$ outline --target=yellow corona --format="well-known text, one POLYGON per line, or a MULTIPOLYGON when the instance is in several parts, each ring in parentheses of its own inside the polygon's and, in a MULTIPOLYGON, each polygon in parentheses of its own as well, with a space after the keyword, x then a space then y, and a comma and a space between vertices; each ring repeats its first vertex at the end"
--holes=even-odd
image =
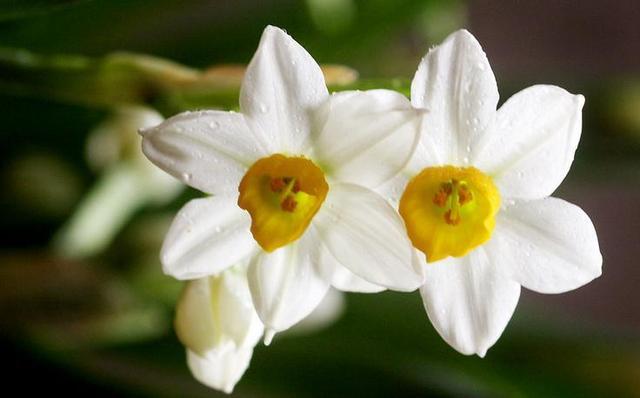
POLYGON ((257 160, 248 170, 239 185, 238 205, 249 212, 252 220, 251 231, 254 238, 266 252, 270 252, 296 240, 302 235, 321 206, 325 199, 329 188, 322 171, 309 159, 302 157, 290 157, 278 154, 257 160))
POLYGON ((491 178, 474 167, 465 167, 444 166, 426 168, 410 180, 400 200, 399 211, 405 223, 409 237, 415 247, 425 253, 428 262, 438 261, 449 256, 460 257, 489 239, 495 225, 495 218, 500 206, 500 195, 491 178))

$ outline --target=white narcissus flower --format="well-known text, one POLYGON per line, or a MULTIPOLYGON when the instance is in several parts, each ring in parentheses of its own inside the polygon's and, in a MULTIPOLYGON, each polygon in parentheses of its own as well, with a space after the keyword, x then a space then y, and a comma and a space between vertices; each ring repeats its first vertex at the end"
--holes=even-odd
POLYGON ((421 62, 411 86, 411 98, 413 107, 430 110, 423 119, 421 139, 404 173, 380 188, 399 204, 399 210, 413 245, 424 257, 425 283, 420 290, 428 316, 439 333, 449 344, 462 353, 483 355, 498 339, 512 315, 518 301, 521 286, 542 293, 561 293, 580 287, 601 274, 602 259, 594 226, 587 215, 578 207, 563 200, 549 197, 568 173, 581 133, 581 114, 584 98, 555 86, 541 85, 530 87, 514 95, 497 110, 498 92, 495 78, 481 46, 469 32, 462 30, 451 35, 439 46, 431 50, 421 62))
POLYGON ((87 151, 89 163, 102 173, 98 182, 85 197, 69 220, 58 233, 54 240, 54 246, 57 251, 68 257, 85 257, 94 255, 104 249, 137 210, 149 204, 157 205, 169 202, 182 192, 184 187, 182 183, 153 165, 139 150, 140 138, 136 131, 142 128, 153 127, 165 119, 156 111, 150 108, 138 106, 122 106, 113 110, 111 115, 90 132, 87 151))
POLYGON ((371 189, 391 178, 406 164, 416 143, 421 111, 413 108, 405 97, 393 91, 343 92, 329 96, 320 67, 304 49, 282 30, 268 26, 244 77, 240 95, 240 112, 205 111, 180 114, 153 128, 142 131, 144 153, 157 165, 191 186, 214 196, 189 202, 178 214, 166 238, 161 255, 165 272, 179 279, 191 279, 216 274, 239 262, 249 261, 248 277, 253 303, 266 328, 265 342, 269 342, 274 333, 288 328, 309 314, 323 298, 331 283, 345 290, 377 291, 377 285, 398 290, 412 291, 421 284, 423 277, 400 218, 390 205, 371 189))
POLYGON ((263 333, 263 326, 254 310, 246 278, 246 267, 239 265, 225 271, 218 276, 201 278, 187 282, 176 309, 175 329, 179 339, 187 348, 187 363, 192 373, 197 380, 210 387, 230 393, 249 365, 253 350, 263 333))
MULTIPOLYGON (((264 328, 253 306, 246 275, 247 264, 238 264, 215 276, 200 278, 187 282, 176 307, 175 330, 179 339, 186 347, 188 366, 195 378, 202 383, 215 389, 230 393, 248 368, 255 347, 263 333, 264 328)), ((301 334, 311 332, 326 327, 336 321, 344 309, 344 298, 341 292, 331 289, 317 308, 299 323, 287 331, 288 334, 301 334)))

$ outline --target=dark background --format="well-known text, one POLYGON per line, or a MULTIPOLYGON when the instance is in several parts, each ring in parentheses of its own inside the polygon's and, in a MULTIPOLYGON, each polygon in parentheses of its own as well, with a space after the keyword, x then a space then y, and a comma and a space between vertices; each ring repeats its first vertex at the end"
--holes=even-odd
MULTIPOLYGON (((430 326, 417 294, 348 295, 345 315, 336 323, 313 335, 280 337, 271 347, 257 347, 251 366, 236 390, 239 396, 566 396, 640 396, 640 53, 640 3, 632 0, 605 1, 438 1, 392 0, 224 1, 118 0, 40 1, 0 1, 0 46, 54 57, 60 54, 100 57, 121 50, 151 54, 197 68, 224 63, 248 63, 266 24, 283 27, 321 63, 345 64, 358 70, 362 79, 410 79, 425 52, 457 28, 466 27, 481 41, 496 74, 502 101, 520 89, 539 83, 556 84, 586 97, 583 134, 573 168, 556 195, 584 207, 596 226, 604 259, 603 276, 577 291, 559 295, 541 295, 524 290, 513 320, 485 359, 462 356, 446 345, 430 326)), ((140 208, 105 252, 85 259, 66 260, 51 251, 50 240, 101 175, 87 164, 84 147, 89 131, 109 114, 110 106, 65 99, 46 90, 47 74, 30 81, 34 68, 18 73, 0 56, 0 320, 0 358, 4 358, 3 388, 7 391, 136 396, 211 396, 217 394, 192 380, 185 365, 183 350, 171 330, 171 311, 178 285, 159 274, 156 256, 160 239, 143 228, 159 217, 169 218, 195 192, 188 191, 168 205, 140 208), (24 78, 30 89, 14 84, 24 78)), ((55 75, 56 84, 63 90, 67 81, 55 75)))

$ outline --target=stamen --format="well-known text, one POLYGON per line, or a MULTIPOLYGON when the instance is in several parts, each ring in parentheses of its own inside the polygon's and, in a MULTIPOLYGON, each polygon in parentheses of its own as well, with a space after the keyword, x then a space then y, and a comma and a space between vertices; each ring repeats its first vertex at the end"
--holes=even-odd
POLYGON ((294 212, 298 204, 294 197, 301 189, 298 179, 291 177, 275 177, 270 179, 269 186, 271 191, 275 193, 279 193, 279 199, 281 210, 289 212, 294 212))
POLYGON ((444 217, 446 222, 451 225, 455 225, 459 224, 460 220, 459 213, 457 213, 454 215, 452 214, 452 210, 448 210, 445 214, 444 217))
POLYGON ((448 194, 441 189, 436 194, 433 199, 433 203, 435 204, 439 207, 444 207, 446 203, 448 196, 448 194))
POLYGON ((297 207, 297 203, 292 195, 288 195, 281 203, 281 209, 284 211, 290 212, 294 212, 296 207, 297 207))
POLYGON ((461 184, 459 190, 459 201, 460 205, 463 205, 473 200, 473 195, 472 193, 469 189, 466 184, 461 184))
POLYGON ((270 183, 270 188, 272 192, 280 192, 285 188, 286 184, 286 183, 283 178, 271 178, 270 183))
POLYGON ((444 215, 445 222, 450 225, 457 225, 461 222, 460 212, 460 208, 473 200, 473 195, 464 181, 460 181, 456 179, 451 179, 450 181, 442 183, 439 189, 434 196, 433 203, 439 207, 447 209, 444 215))

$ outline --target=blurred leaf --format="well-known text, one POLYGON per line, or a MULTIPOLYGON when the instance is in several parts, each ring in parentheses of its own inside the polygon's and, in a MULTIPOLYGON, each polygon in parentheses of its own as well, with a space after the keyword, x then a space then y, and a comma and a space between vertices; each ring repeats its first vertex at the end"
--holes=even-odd
POLYGON ((0 20, 5 20, 31 16, 31 15, 44 13, 56 10, 62 7, 73 5, 79 3, 85 2, 90 0, 0 0, 0 20))
POLYGON ((139 172, 133 162, 122 162, 111 167, 104 173, 96 184, 83 199, 76 210, 53 239, 53 246, 56 252, 65 257, 72 258, 82 258, 98 254, 105 249, 115 236, 137 210, 149 201, 149 191, 142 188, 145 182, 143 174, 139 172))
POLYGON ((604 123, 609 126, 609 133, 617 133, 628 139, 626 143, 631 143, 636 145, 640 144, 640 80, 636 79, 627 79, 625 80, 612 82, 607 88, 604 94, 603 105, 602 103, 604 123))
MULTIPOLYGON (((237 397, 416 396, 457 397, 532 397, 639 396, 640 351, 637 339, 625 340, 622 335, 597 333, 577 324, 567 331, 560 330, 549 323, 549 319, 531 319, 531 309, 520 308, 499 342, 489 352, 486 358, 460 355, 438 336, 429 323, 418 295, 387 292, 374 295, 354 294, 348 295, 348 304, 345 316, 335 324, 319 333, 300 337, 279 335, 269 348, 260 345, 256 348, 250 367, 234 392, 237 397)), ((68 362, 68 357, 59 357, 57 361, 82 371, 88 377, 126 388, 129 394, 141 394, 148 396, 217 396, 215 391, 206 389, 191 377, 185 363, 184 348, 172 337, 109 348, 93 354, 77 355, 73 362, 68 362)))
POLYGON ((313 22, 318 30, 328 35, 335 35, 347 30, 352 23, 356 12, 356 7, 353 0, 306 0, 312 22, 313 22))
POLYGON ((19 336, 37 344, 40 349, 50 351, 67 350, 126 343, 156 338, 166 334, 170 325, 169 314, 163 305, 143 299, 122 280, 111 273, 90 264, 63 260, 44 254, 25 253, 21 252, 1 255, 0 280, 4 281, 0 293, 0 325, 4 334, 19 336))
MULTIPOLYGON (((202 71, 194 69, 163 59, 147 55, 128 53, 113 53, 101 58, 67 55, 42 56, 24 50, 5 48, 0 48, 0 91, 11 94, 54 99, 88 106, 111 107, 127 104, 145 104, 153 106, 168 116, 184 110, 208 108, 233 109, 238 107, 238 97, 244 71, 244 66, 229 66, 213 68, 202 71)), ((323 66, 328 84, 338 87, 353 83, 357 78, 357 72, 347 67, 338 65, 323 66)))
POLYGON ((394 78, 390 79, 362 79, 347 85, 338 87, 334 86, 329 88, 336 91, 349 90, 362 90, 385 89, 398 91, 408 97, 410 96, 411 82, 409 79, 403 78, 394 78))
MULTIPOLYGON (((149 56, 124 53, 114 53, 101 58, 62 55, 46 56, 37 55, 24 50, 10 49, 0 49, 0 90, 14 94, 50 98, 87 105, 111 107, 122 104, 152 103, 162 96, 176 90, 187 90, 189 85, 199 80, 200 72, 169 61, 149 56)), ((226 84, 220 81, 209 81, 210 85, 216 89, 226 84)))
POLYGON ((28 152, 13 160, 3 172, 1 181, 4 186, 5 194, 8 195, 28 211, 38 216, 49 217, 62 217, 67 216, 80 196, 81 188, 79 178, 75 170, 61 159, 57 154, 40 151, 28 152))

